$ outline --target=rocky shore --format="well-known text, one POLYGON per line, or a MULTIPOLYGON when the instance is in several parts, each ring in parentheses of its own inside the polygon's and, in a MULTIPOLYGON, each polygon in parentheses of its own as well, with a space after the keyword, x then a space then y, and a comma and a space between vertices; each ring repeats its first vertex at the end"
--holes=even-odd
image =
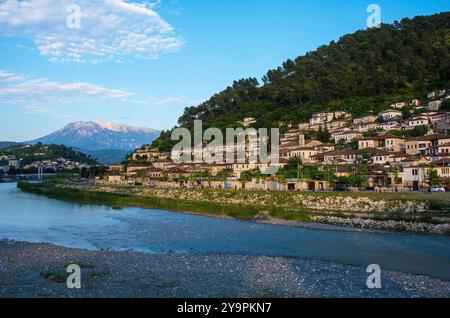
POLYGON ((411 232, 427 234, 431 234, 450 235, 450 223, 437 224, 418 222, 388 220, 375 220, 355 217, 353 218, 348 218, 332 216, 316 216, 311 218, 314 222, 327 223, 335 225, 365 229, 405 232, 411 232))
POLYGON ((386 270, 382 271, 382 289, 367 289, 366 282, 368 275, 365 268, 340 264, 279 257, 227 255, 195 255, 173 254, 156 255, 127 251, 122 252, 105 250, 93 251, 63 248, 45 244, 36 244, 5 241, 0 241, 0 297, 155 297, 159 298, 172 297, 204 298, 215 297, 259 297, 263 298, 284 297, 400 297, 404 298, 425 297, 450 298, 450 282, 424 276, 419 276, 386 270), (65 267, 72 263, 79 264, 82 269, 81 281, 83 287, 78 290, 67 288, 65 281, 65 267))
MULTIPOLYGON (((92 190, 105 193, 128 194, 140 196, 149 196, 159 198, 176 198, 180 200, 190 201, 223 203, 241 205, 257 205, 263 207, 270 207, 275 206, 281 209, 292 210, 297 210, 301 209, 305 210, 328 211, 346 212, 369 213, 391 213, 395 212, 408 213, 424 213, 430 209, 430 202, 426 200, 418 200, 403 198, 399 194, 399 198, 387 197, 370 197, 363 194, 353 196, 346 194, 329 193, 326 195, 309 194, 298 192, 236 191, 224 191, 184 189, 173 189, 130 187, 102 186, 94 186, 92 190)), ((87 186, 65 185, 63 186, 73 189, 86 190, 87 186)), ((447 199, 450 200, 450 195, 447 199)))

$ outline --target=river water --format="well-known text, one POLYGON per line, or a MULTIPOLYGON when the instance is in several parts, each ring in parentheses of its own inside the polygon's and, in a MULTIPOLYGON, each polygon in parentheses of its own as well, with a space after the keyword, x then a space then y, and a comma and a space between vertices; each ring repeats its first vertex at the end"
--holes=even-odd
POLYGON ((253 255, 287 256, 365 266, 376 263, 385 269, 391 269, 409 273, 426 275, 450 280, 450 237, 407 234, 362 232, 354 231, 334 231, 260 224, 244 221, 228 220, 156 210, 130 207, 118 211, 105 206, 79 204, 64 202, 20 191, 16 187, 16 183, 0 184, 0 239, 8 239, 29 242, 44 242, 66 247, 93 249, 134 250, 149 253, 225 253, 253 255))

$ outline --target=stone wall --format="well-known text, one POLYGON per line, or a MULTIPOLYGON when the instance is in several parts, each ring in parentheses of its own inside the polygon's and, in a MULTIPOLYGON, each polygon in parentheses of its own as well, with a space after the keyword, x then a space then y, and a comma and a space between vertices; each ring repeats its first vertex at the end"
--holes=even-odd
MULTIPOLYGON (((387 213, 393 212, 404 213, 419 213, 429 211, 430 205, 428 201, 406 200, 378 197, 372 197, 361 195, 339 194, 329 193, 325 194, 294 192, 284 191, 285 192, 271 191, 234 191, 191 189, 132 187, 121 187, 107 186, 106 185, 93 187, 96 189, 88 189, 95 191, 111 193, 121 193, 162 198, 176 198, 180 200, 242 205, 254 205, 259 206, 263 209, 266 207, 275 207, 290 211, 311 210, 325 213, 329 212, 368 213, 382 212, 387 213)), ((238 181, 235 185, 238 190, 242 189, 242 184, 238 181)), ((70 185, 70 187, 78 188, 86 190, 85 186, 70 185)))

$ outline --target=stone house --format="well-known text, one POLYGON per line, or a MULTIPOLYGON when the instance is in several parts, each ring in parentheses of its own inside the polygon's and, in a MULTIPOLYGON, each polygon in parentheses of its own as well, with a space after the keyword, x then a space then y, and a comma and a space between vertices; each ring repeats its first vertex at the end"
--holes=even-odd
POLYGON ((435 100, 437 101, 433 101, 429 102, 427 109, 431 111, 438 111, 441 107, 443 102, 440 100, 435 100))
POLYGON ((424 116, 416 116, 418 117, 414 117, 409 120, 408 121, 408 126, 411 127, 426 126, 430 124, 428 117, 424 116))
POLYGON ((144 160, 149 161, 153 161, 160 158, 161 156, 159 149, 151 146, 147 146, 143 148, 136 150, 132 155, 133 162, 134 161, 144 160))
POLYGON ((367 132, 371 130, 375 130, 378 126, 378 124, 374 123, 366 123, 364 124, 356 124, 353 126, 353 130, 356 131, 363 133, 363 132, 367 132))
POLYGON ((404 138, 397 136, 389 134, 381 135, 361 139, 358 143, 358 147, 360 150, 364 149, 373 148, 392 151, 399 152, 404 148, 404 138))
POLYGON ((405 141, 405 150, 407 154, 412 155, 422 154, 426 154, 427 150, 428 149, 441 144, 450 143, 450 136, 446 135, 436 134, 431 134, 426 136, 413 138, 405 141))
POLYGON ((379 116, 383 118, 384 121, 387 121, 402 117, 402 112, 398 110, 388 109, 390 110, 386 110, 380 113, 379 116))
POLYGON ((142 170, 145 170, 150 167, 148 165, 132 164, 127 167, 127 174, 131 174, 142 170))
POLYGON ((425 189, 430 187, 429 179, 430 173, 432 170, 436 171, 438 177, 439 177, 441 185, 445 186, 449 186, 450 174, 450 161, 447 160, 435 161, 431 165, 423 166, 404 167, 404 180, 403 185, 411 188, 415 191, 425 189))
POLYGON ((450 157, 450 143, 444 143, 446 144, 441 144, 427 149, 425 154, 428 156, 430 156, 436 158, 443 158, 450 157))
POLYGON ((390 107, 397 109, 402 109, 407 106, 407 103, 405 102, 396 102, 398 103, 391 104, 390 107))
POLYGON ((360 139, 364 136, 363 135, 361 132, 353 131, 347 131, 349 132, 344 132, 337 134, 333 136, 335 143, 339 143, 341 141, 345 141, 343 142, 348 143, 355 139, 360 139))
POLYGON ((108 170, 110 172, 120 172, 118 173, 124 172, 125 168, 123 165, 117 164, 112 164, 114 165, 109 165, 108 170))
POLYGON ((336 150, 323 153, 313 156, 311 162, 315 163, 315 162, 319 163, 330 164, 356 164, 358 157, 358 151, 349 149, 344 150, 336 150))
POLYGON ((172 168, 165 172, 165 173, 171 181, 176 180, 181 178, 186 177, 190 175, 190 172, 187 171, 183 169, 176 167, 174 168, 172 168))
POLYGON ((353 122, 354 125, 358 125, 372 123, 376 122, 377 118, 376 116, 364 116, 366 117, 358 118, 354 119, 353 122))

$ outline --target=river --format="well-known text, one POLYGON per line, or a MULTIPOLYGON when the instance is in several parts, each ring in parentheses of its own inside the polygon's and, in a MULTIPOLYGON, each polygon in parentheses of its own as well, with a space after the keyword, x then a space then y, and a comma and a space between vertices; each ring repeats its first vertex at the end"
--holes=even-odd
POLYGON ((365 266, 378 263, 383 269, 390 269, 408 273, 419 274, 450 280, 450 237, 389 233, 378 233, 359 231, 339 231, 270 225, 234 220, 229 220, 157 210, 129 207, 118 211, 106 206, 74 204, 23 192, 17 189, 14 183, 0 184, 0 239, 5 239, 37 243, 43 242, 71 248, 127 250, 134 250, 147 253, 223 253, 253 255, 286 256, 365 266))

